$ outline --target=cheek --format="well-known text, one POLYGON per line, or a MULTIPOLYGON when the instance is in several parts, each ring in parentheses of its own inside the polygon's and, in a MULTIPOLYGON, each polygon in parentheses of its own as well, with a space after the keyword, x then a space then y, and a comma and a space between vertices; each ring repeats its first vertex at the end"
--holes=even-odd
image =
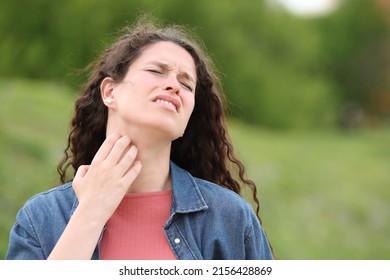
POLYGON ((195 103, 195 96, 191 93, 187 95, 186 96, 184 100, 186 109, 187 110, 189 115, 191 115, 193 111, 195 103))
POLYGON ((128 80, 130 81, 134 88, 137 92, 142 91, 149 91, 153 89, 158 86, 158 80, 154 77, 150 75, 141 74, 139 75, 134 75, 130 77, 129 78, 128 80))

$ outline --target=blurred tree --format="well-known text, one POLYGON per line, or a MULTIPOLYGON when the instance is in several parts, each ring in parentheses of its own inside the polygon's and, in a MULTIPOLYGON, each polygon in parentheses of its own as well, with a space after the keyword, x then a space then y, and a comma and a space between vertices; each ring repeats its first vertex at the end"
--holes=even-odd
POLYGON ((343 107, 340 118, 341 124, 347 127, 352 127, 361 125, 365 122, 373 123, 390 116, 390 83, 387 76, 390 72, 390 29, 385 20, 385 14, 381 13, 376 1, 358 0, 344 0, 337 11, 329 16, 319 21, 319 29, 323 37, 324 71, 338 89, 336 92, 343 107))

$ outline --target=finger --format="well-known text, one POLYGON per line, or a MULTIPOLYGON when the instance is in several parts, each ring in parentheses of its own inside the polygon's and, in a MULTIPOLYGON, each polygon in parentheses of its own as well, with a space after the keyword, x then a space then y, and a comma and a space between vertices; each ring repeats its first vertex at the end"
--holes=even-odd
POLYGON ((89 169, 90 166, 88 165, 81 165, 78 169, 75 175, 75 179, 81 178, 85 176, 85 175, 89 169))
POLYGON ((127 151, 125 153, 118 164, 117 169, 119 169, 124 175, 133 164, 138 152, 137 148, 133 145, 131 145, 127 151))
POLYGON ((105 140, 95 155, 92 161, 92 163, 105 160, 110 153, 118 139, 122 138, 121 137, 121 135, 115 133, 106 138, 105 140))
POLYGON ((125 135, 117 140, 114 145, 112 149, 107 157, 107 161, 108 160, 114 164, 118 164, 120 160, 125 154, 129 149, 129 146, 131 141, 129 137, 125 135))
POLYGON ((122 178, 122 179, 124 183, 127 188, 130 188, 131 184, 132 184, 139 174, 142 168, 142 165, 140 161, 136 161, 132 167, 128 170, 122 178))

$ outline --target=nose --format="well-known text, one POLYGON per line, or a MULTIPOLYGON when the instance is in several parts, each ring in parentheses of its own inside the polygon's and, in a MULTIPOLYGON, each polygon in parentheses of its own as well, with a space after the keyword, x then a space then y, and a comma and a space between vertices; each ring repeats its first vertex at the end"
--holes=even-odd
POLYGON ((178 95, 180 94, 181 87, 179 81, 178 81, 176 76, 174 75, 168 75, 166 79, 163 88, 165 90, 175 94, 178 95))

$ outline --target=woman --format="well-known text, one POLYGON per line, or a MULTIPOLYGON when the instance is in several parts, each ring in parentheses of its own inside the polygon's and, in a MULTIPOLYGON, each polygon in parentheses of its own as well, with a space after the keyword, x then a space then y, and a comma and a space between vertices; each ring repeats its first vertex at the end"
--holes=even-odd
POLYGON ((63 185, 33 197, 19 212, 11 233, 7 259, 272 259, 272 252, 258 217, 259 207, 254 183, 244 178, 244 166, 234 155, 232 146, 228 138, 225 124, 222 93, 211 63, 196 44, 178 26, 159 29, 152 24, 141 21, 135 28, 127 30, 92 66, 93 70, 77 102, 65 156, 59 166, 59 171, 63 185), (251 189, 257 206, 257 217, 247 202, 239 195, 241 191, 240 183, 233 176, 233 166, 237 171, 239 180, 251 189), (71 166, 76 173, 72 181, 66 183, 66 173, 71 166))

